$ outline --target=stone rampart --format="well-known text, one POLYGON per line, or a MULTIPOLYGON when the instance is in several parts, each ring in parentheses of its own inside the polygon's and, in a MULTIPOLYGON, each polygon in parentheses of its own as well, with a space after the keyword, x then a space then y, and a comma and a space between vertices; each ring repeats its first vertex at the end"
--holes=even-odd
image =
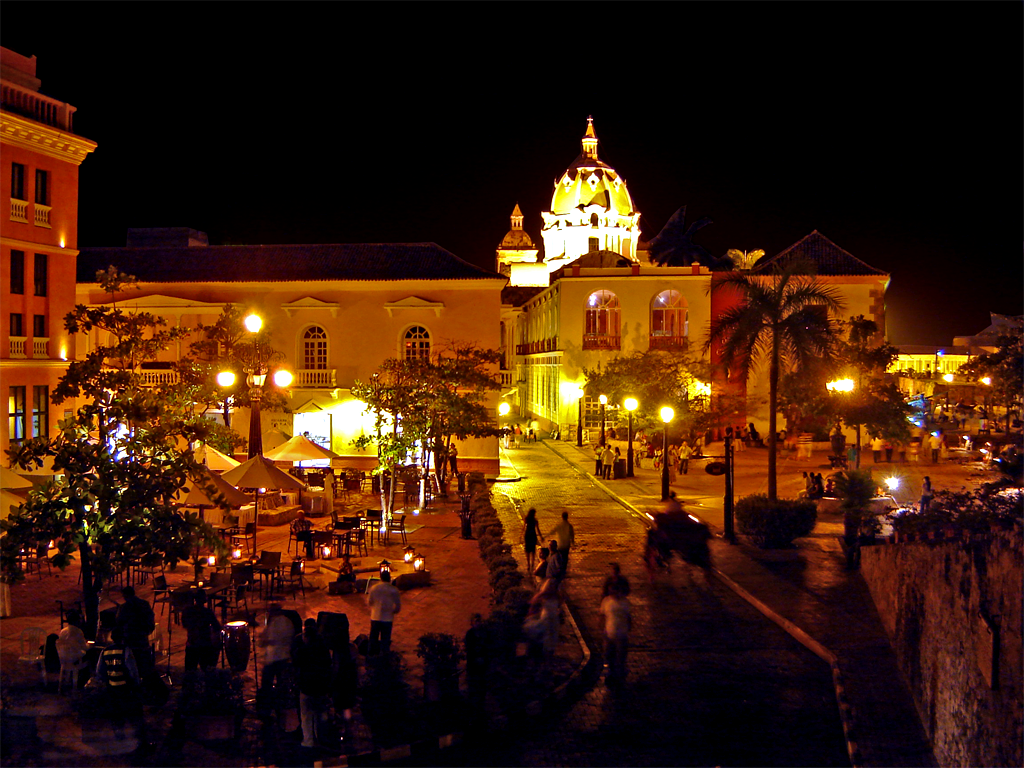
POLYGON ((911 691, 940 766, 1024 766, 1022 718, 1022 535, 1019 524, 1015 529, 960 540, 865 547, 862 554, 862 571, 911 691))

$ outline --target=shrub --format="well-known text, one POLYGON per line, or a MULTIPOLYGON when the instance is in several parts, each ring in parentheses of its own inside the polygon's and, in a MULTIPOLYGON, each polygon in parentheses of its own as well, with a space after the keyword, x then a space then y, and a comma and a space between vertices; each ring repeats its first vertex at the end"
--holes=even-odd
POLYGON ((481 551, 481 557, 484 550, 496 543, 500 543, 500 539, 496 539, 489 533, 478 533, 477 538, 478 544, 481 551))
POLYGON ((460 642, 455 636, 445 633, 428 633, 420 636, 416 650, 417 656, 423 659, 425 667, 438 671, 445 671, 454 670, 460 661, 465 658, 460 642))
POLYGON ((518 617, 521 622, 524 619, 528 610, 530 601, 534 594, 532 588, 521 586, 513 586, 504 591, 501 601, 503 607, 518 617))
POLYGON ((504 543, 496 542, 486 547, 481 549, 484 559, 488 561, 501 556, 511 554, 512 549, 510 545, 504 543))
POLYGON ((493 572, 500 569, 518 570, 518 563, 511 555, 503 554, 487 559, 486 562, 489 570, 493 572))
POLYGON ((740 498, 735 507, 735 515, 740 531, 749 537, 758 547, 767 549, 789 547, 793 540, 807 535, 813 530, 817 514, 816 506, 813 501, 802 499, 797 500, 781 499, 771 503, 763 493, 740 498))
POLYGON ((505 565, 491 570, 489 576, 489 582, 492 588, 495 587, 499 579, 504 575, 510 573, 517 573, 518 571, 514 566, 505 565))
POLYGON ((518 570, 508 570, 506 571, 498 571, 493 574, 492 584, 496 594, 496 598, 499 602, 503 601, 505 592, 509 589, 514 587, 518 587, 522 584, 523 576, 518 570))

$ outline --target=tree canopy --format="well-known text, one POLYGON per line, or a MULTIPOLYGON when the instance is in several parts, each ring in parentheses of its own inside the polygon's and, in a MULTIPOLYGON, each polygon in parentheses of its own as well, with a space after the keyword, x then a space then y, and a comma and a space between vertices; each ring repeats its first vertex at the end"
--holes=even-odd
POLYGON ((135 279, 111 269, 97 274, 98 281, 111 296, 111 303, 100 307, 77 306, 64 320, 70 334, 99 330, 99 339, 110 338, 109 344, 95 346, 80 360, 73 361, 51 397, 54 405, 75 399, 76 407, 51 438, 33 438, 7 450, 12 465, 25 469, 39 468, 49 459, 55 477, 30 492, 26 503, 0 524, 0 563, 5 581, 15 582, 22 578, 17 556, 52 540, 57 551, 52 564, 64 569, 77 554, 82 566, 83 599, 89 632, 95 632, 99 593, 104 581, 135 559, 146 565, 173 564, 190 557, 200 543, 222 546, 210 528, 193 514, 183 515, 175 507, 174 496, 189 480, 202 481, 201 466, 197 463, 189 442, 206 440, 215 426, 195 413, 188 390, 177 385, 142 386, 140 366, 189 333, 185 328, 166 328, 163 319, 145 312, 124 312, 112 298, 135 283, 135 279))
POLYGON ((972 359, 958 370, 963 375, 979 378, 989 378, 994 400, 1006 408, 1006 431, 1010 430, 1011 418, 1015 410, 1019 416, 1024 390, 1024 354, 1022 354, 1022 339, 1024 339, 1020 323, 1016 323, 998 336, 996 341, 997 349, 993 352, 986 352, 972 359))
POLYGON ((712 323, 704 349, 720 348, 721 359, 729 368, 738 370, 742 380, 747 380, 752 367, 759 363, 767 364, 769 373, 768 499, 777 500, 776 456, 778 399, 780 375, 785 370, 810 367, 814 359, 827 359, 831 356, 836 334, 836 324, 831 318, 842 309, 843 303, 835 289, 820 282, 812 275, 809 265, 798 259, 767 276, 732 272, 716 283, 711 290, 732 289, 738 291, 743 303, 722 312, 712 323))

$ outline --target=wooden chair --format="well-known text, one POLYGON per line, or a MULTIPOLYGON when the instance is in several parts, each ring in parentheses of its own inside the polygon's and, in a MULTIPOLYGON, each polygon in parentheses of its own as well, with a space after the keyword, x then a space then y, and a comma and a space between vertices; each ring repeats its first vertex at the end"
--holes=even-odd
POLYGON ((187 589, 181 589, 170 592, 169 599, 169 603, 172 621, 176 624, 181 624, 181 616, 184 610, 193 603, 193 595, 191 591, 187 589))
POLYGON ((304 565, 302 560, 293 560, 282 579, 283 584, 287 584, 291 586, 293 595, 297 587, 302 593, 303 597, 305 596, 304 581, 304 565))
POLYGON ((403 544, 407 543, 406 520, 408 514, 402 514, 397 525, 392 527, 396 532, 400 533, 403 544))
POLYGON ((153 576, 153 609, 158 603, 161 604, 161 615, 163 615, 165 608, 170 602, 170 590, 167 585, 166 578, 163 574, 153 576))
POLYGON ((361 551, 368 557, 368 547, 366 537, 366 530, 361 527, 351 530, 349 539, 353 548, 355 549, 357 553, 361 551))
POLYGON ((252 555, 256 536, 256 522, 250 522, 245 525, 244 532, 235 533, 230 535, 230 540, 233 545, 239 542, 245 542, 247 551, 250 556, 252 555))
POLYGON ((36 548, 35 552, 27 554, 22 558, 23 568, 26 576, 34 570, 38 573, 39 577, 42 578, 42 565, 45 564, 48 571, 48 575, 52 575, 52 569, 50 560, 48 555, 49 549, 48 543, 40 543, 36 548))
POLYGON ((312 540, 315 556, 321 559, 324 555, 324 549, 332 547, 334 543, 334 536, 333 531, 318 531, 314 530, 312 534, 312 540))
POLYGON ((69 612, 73 610, 82 615, 81 604, 80 600, 73 602, 69 608, 65 608, 62 600, 54 600, 58 604, 60 623, 60 627, 62 630, 67 622, 67 616, 69 612))

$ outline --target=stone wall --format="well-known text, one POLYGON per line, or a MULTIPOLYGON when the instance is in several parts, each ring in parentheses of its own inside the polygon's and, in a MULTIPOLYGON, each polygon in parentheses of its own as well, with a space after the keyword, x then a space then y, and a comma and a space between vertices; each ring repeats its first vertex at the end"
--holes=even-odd
POLYGON ((976 536, 970 541, 923 542, 863 548, 862 572, 894 648, 940 766, 1024 766, 1022 718, 1022 535, 1019 525, 1014 530, 976 536))

